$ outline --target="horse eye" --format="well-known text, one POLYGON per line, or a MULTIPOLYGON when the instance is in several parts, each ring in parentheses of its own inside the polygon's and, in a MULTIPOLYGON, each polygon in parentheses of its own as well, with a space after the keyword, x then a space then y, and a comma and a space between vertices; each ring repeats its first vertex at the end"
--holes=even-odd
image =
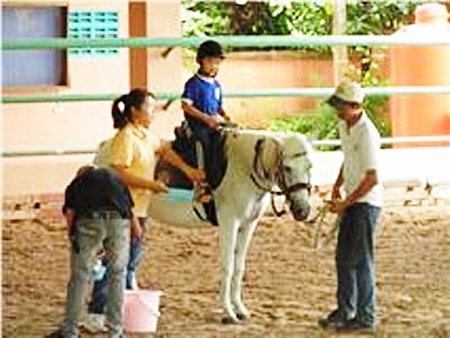
POLYGON ((293 170, 288 166, 283 166, 283 170, 287 173, 289 173, 293 170))

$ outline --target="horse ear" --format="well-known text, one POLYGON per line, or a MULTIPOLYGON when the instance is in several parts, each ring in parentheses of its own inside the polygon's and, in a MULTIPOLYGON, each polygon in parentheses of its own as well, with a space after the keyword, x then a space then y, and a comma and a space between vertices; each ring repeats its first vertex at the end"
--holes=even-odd
POLYGON ((264 169, 264 173, 267 178, 273 180, 282 160, 282 156, 281 147, 282 149, 280 142, 273 138, 266 138, 262 145, 262 151, 261 155, 262 163, 264 169))

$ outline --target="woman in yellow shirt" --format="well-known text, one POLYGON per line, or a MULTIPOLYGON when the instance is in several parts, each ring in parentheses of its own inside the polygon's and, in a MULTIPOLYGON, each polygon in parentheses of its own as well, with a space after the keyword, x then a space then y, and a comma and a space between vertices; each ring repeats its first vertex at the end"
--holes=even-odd
MULTIPOLYGON (((147 212, 149 202, 152 194, 168 192, 168 188, 163 183, 153 180, 155 167, 158 156, 162 157, 169 163, 183 171, 189 179, 195 182, 202 182, 206 179, 204 172, 185 163, 179 155, 173 151, 169 142, 164 143, 156 136, 149 132, 149 127, 151 123, 156 104, 155 96, 142 89, 133 89, 131 92, 115 100, 112 107, 112 116, 114 123, 114 128, 118 129, 110 144, 107 159, 108 165, 115 170, 121 180, 128 186, 135 205, 135 210, 139 223, 131 229, 134 234, 131 244, 129 260, 127 268, 126 283, 128 289, 132 289, 137 287, 134 276, 136 268, 142 258, 142 239, 148 217, 147 212)), ((107 273, 105 278, 95 283, 93 293, 89 307, 89 314, 103 314, 106 301, 107 273)))

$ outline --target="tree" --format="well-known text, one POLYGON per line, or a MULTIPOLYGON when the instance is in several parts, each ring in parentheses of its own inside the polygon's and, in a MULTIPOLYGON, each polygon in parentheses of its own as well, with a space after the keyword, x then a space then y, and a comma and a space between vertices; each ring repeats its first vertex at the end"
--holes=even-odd
MULTIPOLYGON (((348 67, 349 60, 348 59, 347 46, 336 46, 333 48, 334 76, 334 80, 335 86, 342 79, 347 71, 348 67)), ((333 35, 344 35, 347 17, 346 6, 346 0, 334 0, 332 3, 334 8, 333 15, 333 35)))

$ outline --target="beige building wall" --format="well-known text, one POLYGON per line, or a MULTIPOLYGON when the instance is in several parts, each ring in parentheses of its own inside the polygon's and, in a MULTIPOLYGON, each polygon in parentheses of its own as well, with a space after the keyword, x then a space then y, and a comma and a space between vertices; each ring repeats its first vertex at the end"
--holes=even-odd
MULTIPOLYGON (((112 133, 112 124, 110 116, 110 102, 64 102, 56 103, 3 104, 3 145, 4 151, 20 151, 44 149, 83 149, 95 147, 98 142, 112 133)), ((16 89, 4 88, 2 93, 6 96, 10 95, 69 94, 101 94, 122 93, 127 91, 129 87, 129 51, 125 48, 120 48, 118 56, 106 57, 80 57, 67 55, 67 68, 68 86, 41 88, 24 88, 16 89)), ((128 2, 124 0, 116 0, 104 5, 97 3, 91 4, 87 1, 79 0, 70 0, 67 5, 68 11, 75 10, 110 10, 119 12, 119 37, 128 37, 128 2)), ((48 0, 39 4, 54 5, 61 5, 61 1, 48 0)), ((11 4, 35 5, 36 1, 28 1, 21 2, 11 2, 11 4)))
MULTIPOLYGON (((181 91, 183 86, 182 79, 182 49, 178 47, 168 52, 167 56, 162 56, 167 52, 167 48, 153 48, 147 50, 147 83, 150 90, 156 92, 165 92, 176 93, 181 91)), ((152 0, 147 2, 147 30, 148 36, 157 37, 181 37, 181 0, 152 0)), ((172 137, 174 127, 180 123, 183 117, 179 99, 170 105, 168 110, 160 112, 156 118, 152 126, 152 130, 162 137, 167 138, 172 137)))
MULTIPOLYGON (((42 150, 95 149, 99 142, 114 134, 110 112, 112 102, 63 102, 61 103, 2 104, 3 127, 2 132, 2 151, 7 152, 42 150)), ((3 95, 76 94, 120 94, 128 92, 130 88, 130 64, 129 49, 120 47, 118 56, 99 58, 67 57, 68 86, 48 88, 3 89, 3 95)), ((92 156, 82 155, 78 156, 40 156, 25 158, 7 158, 2 160, 3 178, 2 190, 4 195, 16 195, 55 192, 62 191, 77 167, 90 161, 92 156)), ((156 91, 178 91, 180 87, 181 51, 173 51, 166 59, 160 56, 161 50, 148 49, 148 79, 149 89, 156 91)), ((179 36, 181 30, 179 1, 148 1, 147 36, 156 37, 179 36)), ((67 5, 69 10, 110 10, 119 12, 119 37, 129 37, 129 2, 125 0, 101 1, 73 0, 64 1, 44 0, 39 2, 40 5, 67 5)), ((163 135, 172 128, 173 120, 181 113, 175 108, 180 106, 175 104, 157 118, 154 130, 163 135)), ((36 6, 36 0, 3 2, 4 5, 13 5, 36 6)))

